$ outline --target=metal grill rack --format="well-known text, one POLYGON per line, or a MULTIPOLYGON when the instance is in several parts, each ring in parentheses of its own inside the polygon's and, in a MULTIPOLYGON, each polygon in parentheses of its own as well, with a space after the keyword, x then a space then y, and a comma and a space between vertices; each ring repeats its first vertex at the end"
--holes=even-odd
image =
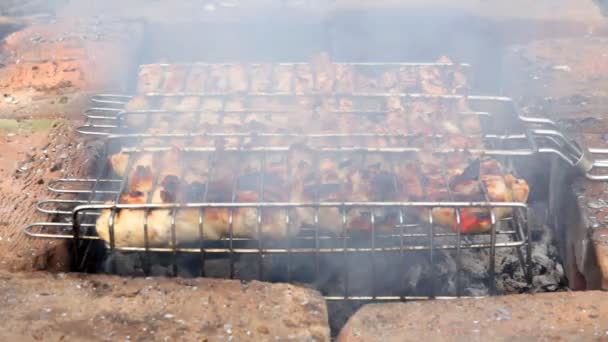
POLYGON ((268 92, 276 94, 294 94, 300 92, 308 93, 317 91, 348 94, 357 91, 378 93, 386 91, 395 92, 425 92, 421 87, 422 77, 419 71, 431 68, 437 73, 441 83, 440 87, 442 92, 451 93, 461 93, 466 91, 466 81, 471 65, 464 63, 454 63, 447 61, 441 62, 407 63, 403 62, 384 63, 372 62, 331 62, 335 69, 348 68, 353 78, 352 84, 344 84, 339 81, 340 77, 336 75, 336 82, 330 89, 324 88, 323 81, 319 79, 315 69, 323 69, 324 62, 318 63, 287 62, 277 63, 215 63, 155 64, 141 65, 139 69, 139 75, 149 72, 160 76, 163 81, 167 81, 168 87, 156 87, 142 82, 137 85, 138 93, 149 93, 157 91, 166 94, 193 91, 185 78, 179 82, 174 82, 174 76, 183 76, 189 73, 205 80, 201 86, 195 87, 193 92, 200 92, 211 93, 216 92, 224 94, 235 88, 235 83, 227 73, 225 69, 237 67, 242 71, 243 82, 237 86, 238 90, 232 92, 251 93, 268 92), (390 73, 397 74, 403 73, 408 82, 383 82, 382 76, 390 73), (264 82, 262 86, 254 86, 255 82, 261 78, 264 82), (280 84, 279 79, 286 80, 288 84, 280 84), (219 79, 221 85, 211 85, 219 79))
MULTIPOLYGON (((126 186, 128 171, 122 179, 112 177, 106 164, 93 179, 60 179, 49 182, 49 190, 60 195, 58 199, 44 200, 38 203, 38 210, 54 217, 53 221, 29 224, 23 231, 30 236, 50 238, 73 239, 78 248, 82 241, 100 239, 95 233, 95 220, 102 210, 112 210, 112 217, 120 209, 144 210, 146 218, 152 210, 167 209, 172 213, 171 238, 165 246, 116 246, 111 227, 109 246, 111 250, 142 253, 169 252, 176 266, 178 253, 199 253, 202 275, 205 263, 212 254, 228 257, 229 277, 240 277, 234 263, 239 255, 257 258, 257 279, 265 279, 266 260, 273 257, 286 259, 286 281, 292 278, 292 261, 304 256, 313 261, 315 276, 319 275, 323 256, 342 255, 344 278, 348 280, 350 254, 368 254, 372 259, 369 277, 374 281, 378 276, 374 260, 383 255, 395 254, 406 264, 410 253, 423 253, 432 266, 439 251, 451 251, 456 261, 456 296, 462 296, 462 266, 461 255, 463 250, 488 250, 489 291, 495 291, 495 264, 496 248, 510 248, 516 251, 522 267, 527 273, 531 255, 527 229, 527 204, 515 202, 493 202, 488 199, 487 189, 483 189, 484 199, 476 202, 451 201, 404 201, 362 202, 334 201, 286 202, 265 200, 265 162, 263 163, 258 182, 261 199, 254 202, 235 202, 234 194, 237 184, 233 184, 232 202, 209 202, 205 194, 200 200, 183 203, 120 204, 117 200, 126 186), (341 234, 330 233, 315 224, 302 228, 298 235, 284 240, 241 238, 233 236, 232 217, 234 210, 250 208, 256 211, 257 233, 259 237, 263 211, 280 211, 288 233, 293 227, 293 211, 299 208, 309 208, 314 211, 314 221, 318 224, 319 210, 335 207, 341 215, 341 234), (466 234, 448 231, 433 224, 431 213, 426 224, 412 218, 411 213, 425 208, 454 208, 457 226, 461 227, 460 211, 466 208, 512 208, 513 215, 499 221, 491 209, 491 228, 488 233, 466 234), (390 210, 397 213, 398 219, 393 230, 379 230, 374 214, 369 215, 369 231, 354 233, 346 230, 346 212, 353 209, 390 210), (175 218, 179 210, 197 209, 200 235, 197 243, 184 246, 177 243, 175 218), (204 212, 218 208, 230 209, 229 235, 218 240, 204 239, 204 212)), ((437 95, 414 93, 351 93, 339 95, 359 99, 384 99, 390 97, 405 99, 427 99, 451 102, 465 100, 473 110, 458 114, 480 116, 484 128, 482 148, 464 150, 434 148, 433 153, 446 156, 452 153, 473 153, 500 159, 504 165, 511 166, 513 158, 528 157, 543 153, 555 154, 571 165, 581 168, 588 178, 603 180, 605 176, 591 174, 590 170, 608 166, 606 162, 589 160, 590 154, 558 131, 554 123, 545 119, 525 117, 518 112, 512 100, 504 97, 463 95, 459 94, 437 95)), ((124 123, 129 116, 180 115, 180 111, 151 110, 127 111, 123 108, 132 96, 106 94, 92 98, 93 107, 84 112, 88 122, 77 130, 85 135, 105 137, 106 142, 102 158, 106 158, 110 150, 118 148, 123 152, 133 154, 144 152, 160 153, 172 149, 167 145, 135 146, 129 142, 150 138, 166 141, 185 141, 180 146, 182 153, 208 159, 218 152, 216 148, 188 145, 193 138, 203 136, 211 138, 235 137, 251 137, 252 133, 233 133, 187 132, 151 134, 128 127, 124 123)), ((333 147, 312 147, 316 153, 370 153, 403 156, 409 156, 425 152, 421 147, 413 144, 399 147, 369 147, 365 146, 333 147)), ((325 294, 329 300, 404 300, 413 298, 403 294, 378 293, 374 285, 369 293, 351 293, 347 281, 340 291, 325 294)), ((290 146, 240 146, 223 148, 221 153, 252 155, 264 161, 270 153, 289 153, 290 146)), ((226 100, 243 94, 199 93, 147 93, 149 98, 195 96, 221 98, 224 109, 226 100)), ((325 95, 308 93, 247 93, 247 97, 288 98, 325 95)), ((267 133, 271 136, 303 137, 309 139, 345 136, 340 134, 267 133)), ((362 133, 345 135, 372 138, 398 137, 412 142, 416 136, 362 133)), ((385 113, 386 109, 376 108, 372 110, 355 110, 362 115, 385 113)), ((431 286, 430 297, 440 297, 446 294, 434 293, 435 284, 431 286)), ((82 253, 75 247, 75 260, 82 258, 82 253)), ((443 138, 434 132, 430 137, 435 141, 443 138)), ((442 163, 444 178, 446 174, 446 165, 442 163)), ((595 149, 595 154, 608 152, 595 149)), ((256 109, 244 108, 248 113, 256 109)), ((142 229, 147 232, 147 222, 142 229)), ((340 115, 337 110, 331 114, 340 115)))

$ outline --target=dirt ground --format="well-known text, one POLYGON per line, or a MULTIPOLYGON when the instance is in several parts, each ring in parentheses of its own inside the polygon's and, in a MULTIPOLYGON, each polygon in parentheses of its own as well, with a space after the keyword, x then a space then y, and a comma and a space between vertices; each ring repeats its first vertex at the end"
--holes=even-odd
POLYGON ((36 212, 35 203, 44 198, 48 198, 47 183, 52 178, 81 176, 85 173, 88 159, 91 155, 83 141, 74 137, 72 123, 59 118, 52 119, 25 121, 4 121, 4 127, 0 128, 0 254, 2 258, 0 262, 0 269, 19 270, 45 269, 63 271, 69 268, 67 250, 63 247, 58 247, 66 241, 30 238, 20 231, 29 223, 47 219, 44 215, 36 212))

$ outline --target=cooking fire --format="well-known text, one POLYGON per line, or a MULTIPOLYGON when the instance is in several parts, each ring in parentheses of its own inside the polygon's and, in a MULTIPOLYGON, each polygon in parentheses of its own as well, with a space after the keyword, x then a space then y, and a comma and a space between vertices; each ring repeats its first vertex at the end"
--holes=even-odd
MULTIPOLYGON (((506 38, 514 27, 492 26, 472 16, 452 37, 444 32, 455 14, 420 13, 407 23, 385 10, 332 12, 323 20, 303 20, 327 9, 313 4, 281 4, 298 16, 270 16, 268 26, 247 11, 249 4, 209 1, 197 15, 189 5, 150 4, 150 12, 167 10, 165 21, 133 20, 128 9, 109 21, 100 13, 117 13, 102 6, 97 17, 56 23, 37 16, 9 22, 16 32, 7 36, 1 48, 4 104, 17 114, 21 100, 26 107, 40 106, 40 98, 61 109, 78 107, 78 120, 70 112, 63 145, 31 148, 14 179, 30 197, 28 185, 45 185, 51 194, 30 206, 48 217, 23 226, 27 241, 64 241, 53 253, 65 255, 70 272, 55 277, 70 284, 76 277, 101 279, 77 285, 101 299, 120 287, 113 281, 158 283, 118 296, 131 304, 135 315, 142 302, 157 300, 149 291, 171 286, 181 302, 184 289, 198 293, 189 300, 219 316, 196 323, 199 330, 172 337, 283 339, 260 317, 278 317, 294 339, 327 340, 330 332, 342 342, 368 340, 372 327, 366 327, 358 340, 359 328, 386 317, 373 306, 405 305, 438 306, 442 298, 459 303, 471 297, 490 303, 499 295, 546 296, 542 292, 566 293, 568 288, 591 289, 602 280, 604 234, 577 228, 602 224, 604 200, 588 201, 602 193, 608 148, 588 148, 604 138, 592 140, 544 114, 556 108, 557 99, 517 97, 501 87, 510 66, 514 74, 538 63, 528 56, 519 71, 508 63, 523 50, 511 50, 512 41, 547 40, 543 35, 506 38), (204 19, 199 38, 193 34, 189 17, 179 17, 180 5, 191 9, 193 22, 204 19), (251 321, 246 314, 220 312, 241 305, 260 314, 251 321), (478 29, 487 26, 489 40, 477 41, 478 29), (231 11, 242 16, 226 28, 231 11), (443 47, 429 41, 448 35, 443 47), (307 311, 301 320, 291 305, 307 311), (326 331, 316 323, 318 317, 328 323, 326 331), (50 172, 34 170, 51 162, 50 172), (86 92, 86 102, 70 94, 86 92), (242 291, 235 297, 222 291, 242 291), (408 33, 399 39, 393 32, 408 33)), ((543 90, 579 72, 573 62, 561 62, 529 76, 535 81, 551 71, 543 90)), ((190 306, 182 303, 170 311, 143 315, 140 321, 180 321, 190 306)), ((508 322, 529 316, 506 304, 489 315, 491 321, 508 322)), ((117 311, 109 309, 89 320, 102 322, 123 320, 117 311)), ((162 328, 144 324, 145 333, 128 333, 143 339, 161 334, 162 328)), ((410 313, 396 309, 385 325, 396 324, 410 313)), ((541 45, 536 52, 540 57, 557 52, 541 45)), ((74 5, 65 5, 74 13, 91 11, 74 5)))
MULTIPOLYGON (((379 300, 442 296, 481 296, 499 292, 551 289, 563 287, 563 273, 544 231, 540 267, 529 238, 528 215, 529 183, 514 170, 513 159, 534 155, 525 123, 516 112, 491 113, 483 109, 487 102, 510 103, 506 98, 465 95, 468 65, 452 63, 447 57, 433 63, 334 63, 323 53, 308 63, 248 64, 152 64, 140 66, 135 96, 99 95, 93 99, 94 106, 85 113, 88 123, 77 130, 85 134, 106 137, 97 178, 89 180, 65 179, 53 184, 53 188, 73 187, 69 190, 87 194, 67 211, 75 220, 75 240, 100 240, 108 252, 98 269, 123 274, 198 275, 221 274, 229 278, 299 281, 322 290, 329 299, 379 300), (395 274, 376 283, 378 274, 395 274), (174 257, 161 257, 167 251, 174 257)), ((83 265, 94 253, 88 252, 100 246, 76 242, 76 257, 83 265)))

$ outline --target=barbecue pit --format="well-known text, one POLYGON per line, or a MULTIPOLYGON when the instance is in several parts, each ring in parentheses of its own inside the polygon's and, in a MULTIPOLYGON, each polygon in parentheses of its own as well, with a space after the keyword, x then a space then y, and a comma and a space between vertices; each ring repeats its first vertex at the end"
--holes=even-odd
MULTIPOLYGON (((464 74, 471 66, 443 62, 435 63, 331 63, 328 69, 351 72, 350 91, 339 90, 340 79, 320 90, 318 79, 326 75, 311 63, 256 64, 149 64, 139 68, 138 96, 103 94, 92 97, 92 107, 84 112, 87 122, 77 130, 86 136, 104 138, 95 177, 84 179, 59 179, 49 182, 49 190, 60 195, 78 195, 77 199, 50 199, 39 202, 38 209, 55 217, 55 222, 36 223, 25 228, 27 235, 71 239, 74 243, 74 259, 80 270, 89 269, 126 274, 200 276, 213 275, 222 277, 307 283, 322 291, 328 300, 370 301, 475 296, 533 289, 533 255, 527 202, 495 201, 483 180, 477 199, 454 192, 453 178, 475 170, 474 178, 483 179, 480 163, 501 162, 506 172, 515 173, 515 165, 542 154, 552 154, 595 179, 588 166, 593 164, 578 145, 559 132, 550 120, 521 116, 511 98, 464 94, 464 74), (277 163, 288 173, 307 158, 291 161, 296 153, 308 153, 313 170, 320 172, 320 163, 335 157, 340 163, 386 172, 420 163, 408 176, 420 180, 422 197, 402 197, 401 193, 415 191, 404 177, 388 173, 391 197, 359 199, 321 197, 324 187, 316 188, 311 201, 272 197, 266 200, 265 192, 276 192, 277 163), (376 133, 348 127, 331 128, 270 131, 263 125, 291 120, 308 115, 346 126, 354 120, 368 123, 376 133), (153 186, 145 191, 176 191, 171 200, 156 202, 150 194, 144 202, 128 202, 124 197, 138 191, 143 167, 152 167, 153 186), (437 191, 425 174, 425 156, 434 156, 446 188, 443 201, 428 195, 428 191, 437 191), (189 171, 184 166, 167 172, 168 164, 197 165, 194 177, 202 182, 184 184, 182 189, 170 190, 162 180, 168 173, 185 180, 189 171), (471 210, 487 210, 490 228, 471 234, 465 229, 462 217, 471 210), (454 230, 436 223, 438 217, 434 210, 454 210, 454 230), (205 231, 216 225, 207 219, 221 211, 228 215, 221 233, 205 231), (171 220, 163 237, 156 236, 156 215, 163 212, 171 220), (212 188, 232 167, 239 170, 226 187, 212 188), (255 223, 244 233, 240 217, 244 212, 254 216, 255 223), (351 215, 364 210, 368 221, 355 227, 351 215), (190 229, 180 225, 183 213, 195 211, 190 229), (238 200, 243 191, 258 191, 254 200, 238 200), (504 281, 504 273, 511 272, 510 281, 525 285, 511 289, 504 281), (462 131, 452 134, 444 126, 454 120, 462 131), (401 89, 426 87, 434 92, 407 93, 401 89), (128 226, 118 220, 133 214, 138 215, 128 226), (409 83, 383 80, 402 74, 409 83), (129 160, 116 167, 117 156, 127 156, 129 160), (463 165, 454 164, 453 157, 466 158, 463 165), (393 126, 397 129, 378 132, 377 127, 393 126), (280 84, 288 91, 266 90, 280 84), (380 274, 397 273, 378 282, 380 274), (326 222, 340 222, 340 227, 328 227, 326 222), (438 75, 436 80, 421 78, 427 74, 438 75), (425 210, 426 222, 415 213, 425 210), (157 162, 140 164, 149 156, 157 162), (307 211, 312 221, 301 221, 307 211), (202 168, 195 161, 206 160, 202 168), (260 77, 259 70, 270 70, 260 77), (236 87, 229 80, 240 80, 236 87), (272 231, 268 224, 280 227, 272 231), (465 168, 454 173, 453 167, 465 168), (497 252, 500 258, 497 275, 497 252), (395 220, 386 224, 387 216, 395 220)), ((293 193, 294 182, 281 183, 279 191, 293 193)), ((559 277, 553 284, 541 283, 535 287, 560 287, 559 277)), ((557 261, 550 272, 561 273, 557 261)))
MULTIPOLYGON (((211 276, 305 283, 321 290, 328 300, 342 302, 445 298, 540 290, 546 284, 534 285, 534 276, 540 275, 533 250, 539 246, 553 259, 551 272, 560 273, 559 259, 551 250, 553 242, 543 227, 544 208, 525 202, 491 200, 483 181, 478 199, 463 200, 448 185, 446 199, 408 198, 322 199, 319 185, 309 200, 267 196, 275 175, 268 171, 278 162, 289 176, 289 156, 301 145, 311 156, 312 169, 318 169, 320 161, 335 158, 338 164, 349 162, 368 169, 378 159, 380 172, 397 168, 401 159, 418 166, 417 176, 426 191, 432 189, 420 168, 429 153, 438 158, 437 165, 445 184, 451 184, 450 158, 466 158, 463 174, 475 160, 498 160, 504 171, 517 177, 532 165, 553 158, 591 179, 603 180, 597 172, 605 163, 596 160, 602 149, 584 149, 560 131, 555 121, 523 115, 512 99, 504 96, 476 95, 460 78, 477 72, 474 65, 444 61, 432 63, 376 62, 331 62, 329 69, 353 69, 365 75, 363 85, 324 88, 318 77, 319 63, 272 62, 238 63, 144 63, 132 76, 154 72, 173 87, 155 89, 135 86, 130 94, 96 94, 84 114, 86 123, 77 130, 100 144, 97 166, 88 179, 62 178, 48 183, 54 198, 40 201, 37 210, 51 215, 52 221, 30 224, 24 231, 31 236, 72 240, 74 269, 135 275, 211 276), (179 165, 206 159, 204 174, 212 175, 219 161, 227 160, 248 169, 246 177, 233 177, 223 200, 209 199, 211 177, 190 197, 156 203, 150 199, 138 204, 122 203, 121 195, 127 194, 138 155, 163 156, 175 151, 179 165), (144 223, 155 212, 170 212, 169 236, 161 244, 146 236, 143 243, 126 244, 115 226, 117 215, 128 210, 141 213, 144 223), (300 131, 259 132, 254 129, 262 116, 280 126, 280 116, 302 119, 340 117, 346 122, 365 118, 366 127, 343 132, 344 123, 338 120, 334 130, 314 131, 314 124, 300 131), (471 210, 488 212, 490 225, 486 231, 473 234, 463 231, 462 213, 471 210), (205 235, 205 216, 214 210, 224 210, 230 214, 223 234, 216 238, 205 235), (182 244, 176 220, 185 212, 195 212, 199 235, 182 244), (201 89, 187 89, 187 81, 193 70, 226 71, 228 76, 217 76, 219 80, 203 82, 201 89), (263 234, 266 214, 275 212, 287 237, 274 237, 263 234), (411 131, 391 126, 390 115, 394 112, 402 113, 410 128, 429 120, 428 130, 411 131), (430 208, 454 209, 455 227, 436 224, 430 208), (246 234, 235 233, 235 212, 251 213, 254 223, 246 234), (448 86, 438 90, 422 84, 421 70, 436 72, 448 86), (461 147, 438 122, 455 120, 458 131, 469 138, 461 147), (125 171, 119 176, 106 161, 120 152, 129 156, 125 171), (384 86, 382 76, 404 72, 416 75, 413 81, 384 86), (201 116, 223 124, 230 119, 233 125, 225 130, 200 129, 201 116), (351 212, 361 212, 368 220, 353 230, 349 223, 351 212), (109 213, 106 236, 96 232, 98 216, 109 213), (319 224, 331 210, 340 226, 327 227, 319 224), (242 187, 259 195, 253 200, 244 201, 237 197, 242 187), (277 69, 289 71, 293 75, 287 83, 276 81, 277 69), (236 68, 243 71, 244 83, 232 82, 230 71, 236 68), (480 131, 467 132, 461 123, 470 121, 479 125, 480 131), (437 107, 417 117, 411 107, 437 107), (178 127, 181 120, 198 120, 197 124, 178 127), (185 99, 198 103, 198 108, 185 106, 185 99), (183 77, 167 81, 172 73, 182 73, 183 77), (302 212, 309 212, 310 222, 301 219, 302 212), (512 213, 497 219, 502 208, 512 213), (270 72, 262 77, 255 73, 268 68, 270 72), (376 281, 391 272, 390 280, 376 281), (387 230, 388 217, 395 220, 387 230)), ((399 181, 392 181, 391 194, 402 194, 399 181)), ((530 179, 530 192, 543 186, 530 179)), ((158 188, 162 170, 153 174, 158 188)), ((146 222, 141 228, 144 232, 151 226, 146 222)), ((549 285, 563 288, 563 282, 549 285)), ((285 192, 292 193, 290 186, 284 186, 285 192)))

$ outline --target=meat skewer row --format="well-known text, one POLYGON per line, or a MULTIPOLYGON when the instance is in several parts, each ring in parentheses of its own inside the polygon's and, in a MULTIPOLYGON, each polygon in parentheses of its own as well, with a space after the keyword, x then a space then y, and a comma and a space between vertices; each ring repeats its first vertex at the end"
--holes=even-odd
MULTIPOLYGON (((176 151, 170 151, 156 158, 150 154, 144 154, 137 156, 134 167, 128 178, 128 191, 120 196, 120 203, 132 204, 201 202, 207 195, 207 202, 257 202, 261 200, 272 202, 284 202, 288 200, 284 191, 285 185, 280 182, 285 176, 276 175, 275 167, 269 166, 269 173, 265 175, 264 198, 259 191, 261 173, 255 172, 238 176, 223 173, 212 178, 206 171, 210 168, 200 165, 189 166, 189 170, 184 170, 178 167, 166 171, 164 167, 165 163, 173 161, 180 165, 184 164, 184 160, 175 160, 180 154, 176 151), (157 189, 152 186, 153 172, 160 172, 160 182, 157 189), (233 192, 234 177, 238 177, 233 198, 229 195, 233 192), (175 173, 180 173, 185 176, 181 179, 175 173)), ((258 223, 258 210, 254 208, 205 208, 202 214, 198 208, 176 209, 175 218, 175 229, 178 245, 186 245, 195 243, 200 240, 199 215, 202 215, 203 239, 216 240, 231 234, 235 237, 258 238, 263 235, 279 239, 287 238, 286 211, 279 209, 265 208, 260 210, 258 223)), ((146 209, 119 209, 113 216, 114 244, 119 247, 144 247, 145 243, 144 225, 146 209)), ((148 215, 148 241, 150 247, 166 246, 171 236, 173 209, 150 209, 148 215)), ((101 212, 96 224, 98 235, 106 242, 110 243, 110 218, 113 211, 108 209, 101 212)), ((114 169, 118 172, 126 172, 124 165, 124 154, 112 160, 114 169)), ((234 164, 235 160, 221 158, 218 170, 237 168, 234 164)), ((298 227, 289 227, 294 235, 298 233, 298 227)))
MULTIPOLYGON (((519 179, 509 173, 505 173, 501 165, 495 159, 487 159, 477 163, 478 175, 467 174, 467 170, 457 177, 453 177, 451 186, 456 200, 473 201, 486 201, 482 187, 487 188, 487 199, 494 202, 515 202, 526 203, 529 195, 529 184, 523 179, 519 179)), ((432 208, 432 214, 433 222, 451 228, 454 232, 459 230, 463 233, 485 233, 490 231, 492 226, 492 211, 494 214, 496 222, 513 216, 513 208, 507 207, 498 207, 494 208, 460 208, 460 226, 457 222, 455 208, 432 208)), ((449 195, 437 193, 433 200, 450 200, 449 195)), ((422 222, 428 222, 428 210, 422 210, 420 215, 422 222)))
MULTIPOLYGON (((139 126, 151 121, 152 128, 147 128, 146 133, 184 133, 212 131, 219 133, 300 133, 305 126, 308 133, 341 134, 357 134, 362 132, 379 134, 406 135, 420 135, 443 134, 448 148, 452 143, 459 148, 482 148, 480 119, 475 115, 460 115, 447 112, 434 112, 441 109, 432 104, 415 101, 404 103, 397 97, 388 97, 387 104, 390 110, 387 114, 359 113, 353 111, 353 104, 351 98, 341 97, 336 105, 329 101, 316 109, 311 108, 310 98, 303 97, 301 103, 281 105, 266 102, 270 112, 259 110, 247 112, 242 99, 201 98, 193 96, 169 97, 161 100, 165 107, 169 102, 173 106, 164 113, 125 114, 127 125, 139 126), (337 107, 338 113, 330 112, 328 107, 337 107), (468 137, 463 135, 463 131, 474 136, 468 137), (170 109, 176 109, 177 113, 170 113, 170 109)), ((390 142, 383 138, 367 138, 343 137, 340 141, 342 146, 363 146, 376 147, 391 146, 390 142)), ((141 110, 147 99, 135 96, 128 105, 128 109, 141 110)), ((259 107, 265 104, 254 102, 252 106, 259 107)), ((405 142, 401 139, 397 139, 398 145, 405 142)))
MULTIPOLYGON (((332 62, 327 53, 321 53, 312 57, 310 63, 284 64, 210 64, 206 65, 196 64, 190 66, 149 64, 141 66, 138 76, 138 93, 155 92, 178 92, 182 91, 193 92, 201 91, 216 92, 272 91, 277 92, 309 92, 313 91, 330 92, 353 92, 357 91, 370 92, 423 92, 431 94, 455 94, 466 87, 466 79, 464 73, 457 67, 422 65, 415 66, 365 65, 338 63, 332 62), (207 86, 201 89, 201 83, 207 86)), ((452 63, 448 58, 442 56, 437 63, 452 63)))
MULTIPOLYGON (((443 184, 440 177, 433 173, 433 160, 422 162, 421 172, 425 172, 427 180, 424 185, 412 161, 386 161, 382 155, 370 155, 363 160, 357 157, 341 159, 334 155, 315 157, 313 152, 303 147, 294 147, 289 155, 287 164, 279 158, 266 169, 264 198, 260 192, 260 164, 253 158, 244 161, 226 157, 220 159, 215 176, 208 174, 209 165, 202 162, 185 161, 178 151, 169 151, 156 158, 144 153, 136 156, 128 178, 128 191, 120 199, 126 203, 145 203, 150 195, 152 203, 198 202, 203 200, 203 192, 207 188, 208 202, 230 202, 234 183, 237 178, 234 202, 279 201, 305 202, 328 201, 336 202, 347 201, 366 202, 370 201, 445 200, 483 200, 479 186, 481 181, 486 187, 490 201, 526 201, 529 190, 526 181, 504 173, 500 164, 492 158, 479 162, 478 179, 470 175, 470 167, 466 169, 467 158, 455 157, 447 161, 448 178, 452 184, 443 184), (157 190, 152 186, 155 173, 162 182, 157 190), (457 198, 447 198, 448 185, 457 198), (188 165, 189 170, 184 170, 182 165, 188 165)), ((348 231, 371 231, 371 214, 377 231, 394 229, 398 219, 395 210, 382 209, 354 208, 347 210, 344 223, 341 208, 300 208, 296 209, 292 221, 291 234, 296 236, 301 226, 316 226, 338 235, 342 233, 343 222, 348 231)), ((114 220, 115 240, 133 243, 133 239, 143 243, 142 210, 122 209, 114 220)), ((205 239, 218 239, 229 235, 231 210, 226 208, 208 208, 204 214, 205 239)), ((232 236, 257 238, 258 212, 256 208, 239 208, 232 210, 232 236)), ((286 213, 279 209, 261 209, 260 233, 279 240, 288 236, 286 213)), ((176 215, 176 226, 180 242, 186 243, 198 241, 198 209, 179 209, 176 215)), ((462 208, 462 233, 487 232, 490 228, 489 209, 462 208)), ((171 228, 169 217, 171 210, 155 209, 149 211, 154 222, 149 231, 155 231, 161 245, 171 228)), ((457 229, 455 214, 452 208, 433 208, 432 215, 435 223, 457 229)), ((127 172, 123 154, 110 157, 113 168, 118 174, 127 172)), ((98 221, 98 230, 107 229, 111 210, 105 210, 98 221)), ((495 208, 494 212, 498 221, 513 214, 511 208, 495 208)), ((421 221, 428 219, 428 210, 420 210, 421 221)))

